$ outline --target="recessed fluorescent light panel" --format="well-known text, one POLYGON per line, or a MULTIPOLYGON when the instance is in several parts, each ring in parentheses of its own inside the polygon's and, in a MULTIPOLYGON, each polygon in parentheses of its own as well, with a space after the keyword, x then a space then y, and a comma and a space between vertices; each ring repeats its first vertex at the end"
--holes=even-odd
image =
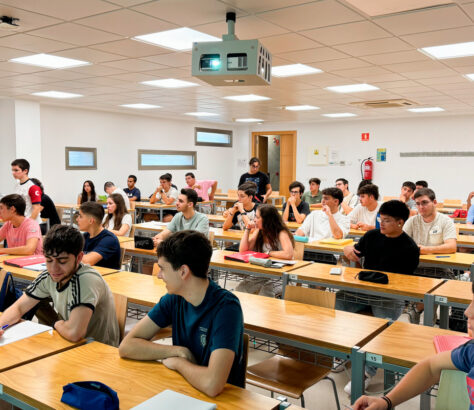
POLYGON ((286 77, 304 75, 320 73, 322 72, 322 70, 302 64, 290 64, 292 65, 287 65, 272 67, 271 74, 276 77, 286 77))
POLYGON ((330 113, 328 114, 322 114, 323 116, 331 118, 336 118, 353 117, 358 115, 351 113, 330 113))
POLYGON ((285 110, 296 111, 301 111, 316 110, 320 109, 320 107, 308 105, 299 105, 295 106, 287 106, 286 105, 285 110))
POLYGON ((465 74, 464 77, 472 81, 474 81, 474 73, 472 74, 465 74))
POLYGON ((133 37, 133 39, 162 47, 180 51, 191 50, 193 42, 208 42, 223 41, 219 38, 185 27, 159 32, 133 37))
POLYGON ((160 80, 154 80, 142 82, 142 84, 147 85, 158 87, 167 88, 180 88, 198 86, 198 84, 186 81, 175 79, 164 79, 160 80))
POLYGON ((445 111, 443 108, 439 107, 423 107, 419 108, 414 108, 408 109, 408 111, 416 113, 434 112, 438 112, 445 111))
POLYGON ((42 53, 23 57, 15 58, 8 60, 11 62, 43 67, 54 69, 61 69, 82 66, 92 64, 85 61, 67 58, 54 55, 46 54, 42 53))
POLYGON ((152 109, 161 108, 161 106, 149 104, 141 103, 137 103, 133 104, 126 104, 120 105, 121 107, 137 109, 145 109, 143 110, 152 109))
POLYGON ((365 83, 361 84, 353 84, 349 85, 337 86, 326 87, 327 90, 339 93, 349 93, 358 92, 369 91, 378 90, 379 88, 375 86, 368 84, 365 83))
POLYGON ((244 95, 228 96, 223 98, 227 99, 242 102, 248 102, 259 101, 268 100, 271 98, 262 96, 251 94, 247 94, 249 95, 244 95))
POLYGON ((190 113, 185 113, 185 115, 200 117, 208 117, 217 116, 219 115, 215 113, 203 112, 188 112, 190 113))
POLYGON ((47 91, 45 92, 40 92, 32 93, 32 95, 50 98, 65 99, 81 97, 84 95, 71 93, 56 91, 47 91))
POLYGON ((474 55, 474 42, 467 42, 463 43, 458 43, 439 46, 427 47, 419 49, 418 50, 423 53, 427 55, 436 59, 446 59, 463 57, 472 56, 474 55))
POLYGON ((249 118, 240 118, 242 119, 237 119, 234 121, 239 122, 243 122, 247 123, 254 122, 261 122, 265 121, 263 119, 249 118))

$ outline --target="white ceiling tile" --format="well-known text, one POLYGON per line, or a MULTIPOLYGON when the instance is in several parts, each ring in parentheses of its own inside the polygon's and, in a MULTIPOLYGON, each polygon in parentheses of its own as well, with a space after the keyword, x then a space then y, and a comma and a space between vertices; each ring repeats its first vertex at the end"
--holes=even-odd
POLYGON ((391 64, 382 66, 394 72, 401 73, 406 72, 423 71, 443 69, 445 66, 441 63, 437 61, 431 60, 426 61, 422 61, 406 63, 391 64))
POLYGON ((372 67, 358 68, 342 70, 333 71, 333 74, 337 75, 342 77, 349 78, 363 82, 370 83, 372 78, 376 76, 391 74, 391 72, 383 68, 374 66, 372 67))
POLYGON ((87 74, 91 76, 99 76, 112 75, 122 73, 125 71, 116 68, 103 66, 94 64, 95 65, 90 65, 73 68, 69 69, 72 71, 84 74, 87 74))
MULTIPOLYGON (((142 73, 125 73, 121 74, 115 75, 110 76, 110 78, 124 81, 129 82, 139 83, 145 81, 149 81, 155 79, 156 79, 156 77, 150 74, 142 73)), ((149 86, 143 86, 147 89, 149 89, 149 86)))
POLYGON ((403 12, 406 11, 436 6, 442 4, 452 3, 452 0, 385 0, 381 1, 377 0, 345 0, 350 4, 357 9, 362 11, 369 16, 377 16, 403 12))
POLYGON ((440 78, 429 78, 423 79, 425 78, 419 79, 417 81, 418 83, 430 86, 431 85, 435 85, 440 84, 440 82, 444 84, 459 83, 466 83, 467 79, 464 77, 457 75, 459 76, 452 76, 440 78))
POLYGON ((301 63, 315 63, 321 61, 323 61, 347 58, 348 55, 332 48, 326 47, 321 47, 319 48, 314 48, 298 51, 289 52, 280 54, 280 56, 291 61, 301 63))
POLYGON ((124 70, 133 72, 148 71, 156 69, 167 68, 166 66, 139 59, 121 59, 123 60, 112 61, 103 63, 100 65, 118 68, 124 70))
POLYGON ((471 66, 474 66, 474 56, 472 57, 468 57, 458 58, 448 59, 443 61, 444 64, 451 67, 456 68, 471 66))
POLYGON ((457 73, 453 70, 446 68, 443 69, 424 71, 420 71, 406 72, 402 73, 404 77, 408 78, 409 79, 416 79, 414 80, 425 78, 434 78, 451 76, 457 73))
POLYGON ((25 73, 44 72, 50 69, 47 68, 34 66, 17 63, 9 62, 10 61, 0 62, 0 69, 3 70, 13 73, 25 73))
POLYGON ((417 48, 449 44, 461 42, 468 42, 473 40, 474 36, 474 27, 472 24, 465 27, 453 29, 431 31, 431 32, 407 35, 401 37, 403 40, 417 48))
POLYGON ((410 80, 400 80, 398 81, 389 81, 372 83, 372 85, 374 85, 382 89, 390 90, 399 88, 410 87, 418 86, 419 85, 417 82, 410 80))
POLYGON ((221 2, 242 10, 244 10, 249 13, 255 13, 277 9, 285 8, 309 2, 306 0, 257 0, 259 1, 251 0, 221 0, 221 2))
POLYGON ((150 0, 106 0, 110 3, 116 4, 120 6, 126 7, 130 7, 136 5, 144 3, 146 3, 150 0))
POLYGON ((392 38, 388 38, 357 42, 341 45, 337 45, 333 46, 334 48, 351 55, 357 57, 376 54, 383 53, 401 51, 413 49, 409 45, 395 37, 390 37, 392 38))
POLYGON ((321 45, 316 42, 298 34, 294 33, 287 33, 289 34, 278 35, 264 38, 260 39, 264 46, 273 54, 277 54, 297 50, 301 50, 316 47, 321 45))
POLYGON ((117 54, 108 53, 90 48, 84 47, 80 47, 78 48, 73 48, 56 53, 52 54, 59 54, 63 57, 71 58, 86 61, 93 63, 98 63, 115 60, 119 59, 124 57, 117 54))
MULTIPOLYGON (((18 23, 19 27, 15 29, 15 33, 27 31, 55 24, 62 23, 62 20, 57 19, 40 14, 34 13, 24 10, 10 6, 0 4, 0 15, 13 17, 19 19, 18 23)), ((0 36, 4 36, 8 35, 12 33, 12 31, 6 29, 4 30, 0 30, 0 36)), ((20 2, 15 2, 18 4, 20 2)))
POLYGON ((474 20, 474 3, 469 3, 471 4, 464 4, 462 7, 463 10, 468 14, 470 18, 474 20))
POLYGON ((323 61, 317 63, 312 65, 316 66, 326 72, 331 72, 337 70, 348 69, 353 68, 368 67, 372 65, 367 62, 357 58, 342 58, 337 60, 323 61))
POLYGON ((416 50, 411 50, 409 51, 404 51, 392 53, 384 53, 368 56, 361 57, 362 60, 365 60, 373 64, 380 65, 394 64, 401 63, 421 61, 426 61, 431 59, 424 54, 416 50))
POLYGON ((169 53, 169 50, 158 47, 141 42, 127 39, 116 41, 90 46, 91 48, 96 49, 110 53, 114 53, 130 58, 137 58, 151 56, 164 53, 169 53))
POLYGON ((25 51, 11 48, 4 47, 0 47, 0 61, 5 61, 13 58, 20 57, 25 55, 25 51))
POLYGON ((0 46, 2 46, 24 50, 26 52, 22 55, 29 55, 28 51, 29 52, 34 53, 48 53, 66 49, 74 47, 70 44, 58 41, 46 39, 26 34, 19 33, 11 36, 5 37, 0 38, 0 46))
POLYGON ((171 53, 169 54, 163 54, 144 58, 144 60, 150 61, 155 63, 169 67, 189 67, 189 71, 191 71, 191 57, 192 57, 190 53, 171 53))

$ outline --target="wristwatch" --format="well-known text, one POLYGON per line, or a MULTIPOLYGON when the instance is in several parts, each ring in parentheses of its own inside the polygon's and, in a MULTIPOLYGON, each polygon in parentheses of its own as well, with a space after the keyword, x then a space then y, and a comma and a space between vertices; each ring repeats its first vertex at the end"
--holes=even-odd
POLYGON ((243 215, 247 215, 247 212, 242 212, 240 213, 243 217, 243 215))

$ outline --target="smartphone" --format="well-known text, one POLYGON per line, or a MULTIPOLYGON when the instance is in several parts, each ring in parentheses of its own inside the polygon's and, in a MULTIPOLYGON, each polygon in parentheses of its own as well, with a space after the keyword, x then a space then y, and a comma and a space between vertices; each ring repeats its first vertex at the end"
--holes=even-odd
POLYGON ((330 274, 333 275, 340 275, 342 273, 342 269, 340 268, 331 268, 330 270, 330 274))

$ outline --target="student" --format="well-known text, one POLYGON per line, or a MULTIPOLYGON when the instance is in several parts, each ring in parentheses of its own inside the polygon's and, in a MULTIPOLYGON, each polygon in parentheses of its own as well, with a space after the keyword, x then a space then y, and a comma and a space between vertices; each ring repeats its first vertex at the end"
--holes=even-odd
POLYGON ((43 223, 40 216, 41 208, 41 189, 36 185, 33 182, 28 176, 30 167, 30 165, 28 161, 24 159, 15 159, 11 164, 12 174, 15 179, 19 181, 19 183, 15 189, 15 193, 23 197, 26 203, 25 216, 34 220, 39 224, 43 223))
POLYGON ((213 180, 196 180, 195 175, 191 172, 185 173, 185 178, 188 188, 194 189, 197 193, 198 197, 198 202, 200 197, 202 201, 210 201, 214 200, 214 196, 217 188, 217 181, 213 180), (209 193, 209 189, 212 191, 209 193))
POLYGON ((79 205, 85 202, 89 202, 90 201, 94 202, 97 201, 97 196, 95 191, 95 187, 92 181, 90 180, 86 180, 83 184, 83 186, 82 193, 78 195, 77 204, 79 205))
MULTIPOLYGON (((161 204, 172 205, 176 204, 177 199, 179 194, 176 188, 172 187, 171 182, 171 174, 167 173, 160 176, 160 184, 153 193, 150 198, 150 204, 161 203, 161 204)), ((176 213, 176 211, 166 210, 163 213, 163 222, 167 222, 171 221, 173 217, 176 213)))
POLYGON ((152 361, 161 360, 165 366, 180 373, 193 386, 212 398, 222 392, 226 382, 244 388, 245 380, 245 364, 243 360, 243 316, 239 301, 235 295, 221 288, 207 277, 212 250, 210 243, 204 235, 195 231, 182 231, 173 234, 159 244, 157 251, 160 270, 159 277, 164 280, 168 292, 155 306, 126 336, 120 346, 119 355, 124 358, 152 361), (165 345, 151 342, 153 338, 159 330, 171 325, 173 345, 165 345))
MULTIPOLYGON (((380 208, 380 229, 374 229, 367 232, 358 243, 344 248, 344 254, 350 261, 359 263, 364 257, 363 268, 367 269, 404 274, 413 274, 419 263, 419 249, 415 242, 403 231, 403 225, 409 216, 409 210, 403 202, 396 200, 392 200, 382 204, 380 208)), ((371 297, 374 304, 370 305, 354 301, 364 296, 355 292, 339 291, 336 296, 336 309, 357 313, 369 307, 375 317, 392 319, 396 321, 404 310, 404 301, 384 299, 383 306, 377 303, 378 297, 371 297)), ((376 372, 376 367, 366 366, 366 372, 365 387, 367 388, 376 372)), ((351 381, 343 388, 347 394, 351 394, 351 381)))
POLYGON ((373 184, 365 184, 358 190, 358 194, 360 202, 351 212, 348 216, 351 224, 351 228, 361 230, 368 231, 376 227, 376 220, 380 205, 378 202, 379 194, 378 187, 373 184))
MULTIPOLYGON (((309 191, 303 193, 302 200, 311 205, 321 203, 322 199, 322 194, 320 190, 320 186, 321 182, 319 178, 311 178, 309 181, 309 191)), ((303 189, 302 193, 305 190, 303 189)))
POLYGON ((189 188, 181 189, 181 193, 178 197, 177 204, 177 209, 178 213, 174 216, 172 220, 164 230, 153 238, 155 246, 159 244, 173 233, 185 230, 194 230, 202 233, 207 237, 209 234, 209 220, 206 215, 195 211, 195 207, 197 203, 198 196, 195 190, 189 188))
POLYGON ((472 205, 471 203, 472 199, 474 196, 474 191, 473 191, 471 192, 470 192, 467 199, 467 203, 468 215, 466 219, 466 224, 470 225, 474 224, 474 202, 472 205))
POLYGON ((300 224, 305 220, 306 216, 310 214, 310 208, 308 202, 302 201, 301 197, 304 191, 304 185, 297 181, 293 181, 289 186, 290 196, 287 202, 285 202, 282 209, 284 222, 296 222, 300 224))
POLYGON ((17 194, 10 194, 0 199, 0 218, 5 222, 0 229, 0 242, 6 239, 9 248, 0 248, 0 254, 27 255, 42 255, 42 238, 39 224, 34 220, 30 218, 26 218, 24 215, 26 204, 23 198, 17 194))
MULTIPOLYGON (((443 370, 459 370, 466 373, 467 391, 470 401, 470 410, 474 410, 474 340, 470 340, 464 344, 450 351, 445 351, 429 357, 416 364, 387 395, 382 397, 366 396, 361 396, 354 404, 354 410, 385 410, 394 408, 404 402, 428 390, 432 386, 439 383, 441 372, 443 370)), ((474 296, 471 303, 463 314, 467 317, 468 327, 471 331, 474 331, 474 296)), ((474 282, 471 289, 474 294, 474 282)))
POLYGON ((129 175, 127 181, 127 188, 123 189, 129 199, 129 201, 140 201, 141 199, 141 195, 140 191, 135 185, 137 181, 137 177, 134 175, 129 175))
POLYGON ((257 201, 264 204, 272 192, 272 188, 268 176, 264 173, 259 171, 261 165, 261 161, 258 158, 254 157, 250 159, 249 164, 250 168, 248 172, 241 175, 238 186, 240 186, 245 182, 250 181, 254 182, 257 186, 257 191, 255 197, 257 201))
POLYGON ((349 215, 349 214, 359 202, 358 196, 350 192, 348 188, 348 181, 343 178, 338 178, 336 181, 335 186, 341 190, 344 198, 340 205, 342 215, 349 215))
POLYGON ((350 228, 350 224, 348 216, 342 215, 339 211, 339 206, 343 199, 342 191, 338 188, 327 188, 322 191, 323 200, 322 201, 322 209, 313 211, 305 220, 302 225, 295 233, 294 235, 310 237, 314 240, 318 240, 328 238, 343 239, 348 233, 350 228))
POLYGON ((126 193, 121 189, 116 187, 113 182, 107 181, 104 185, 104 190, 109 196, 114 193, 120 194, 123 198, 125 203, 126 209, 129 210, 130 208, 130 201, 126 193))
POLYGON ((415 215, 417 212, 417 208, 415 202, 412 198, 413 195, 416 188, 416 186, 413 182, 409 181, 405 181, 402 185, 401 192, 399 200, 407 205, 407 206, 410 211, 410 216, 415 215))
POLYGON ((428 188, 428 182, 424 180, 420 180, 415 182, 415 193, 419 190, 424 188, 428 188))
POLYGON ((243 230, 250 223, 255 219, 256 212, 258 205, 253 200, 256 193, 256 187, 255 182, 249 181, 239 186, 237 193, 238 197, 238 200, 233 207, 224 211, 223 215, 225 219, 223 226, 223 230, 225 231, 232 228, 243 230))
MULTIPOLYGON (((240 243, 239 252, 252 251, 265 253, 274 258, 292 260, 294 255, 294 241, 293 236, 288 229, 282 219, 277 209, 272 205, 263 204, 257 208, 255 220, 247 225, 240 243), (255 229, 251 235, 249 231, 255 229)), ((275 293, 273 285, 273 281, 263 278, 246 278, 240 282, 236 289, 238 291, 274 297, 275 293)))
MULTIPOLYGON (((60 335, 69 341, 76 342, 88 337, 100 342, 114 346, 118 346, 119 340, 119 329, 115 311, 113 296, 108 286, 99 273, 89 266, 82 264, 84 240, 80 232, 73 227, 62 225, 55 225, 46 235, 44 245, 44 252, 46 259, 46 271, 42 272, 26 289, 24 294, 0 316, 0 327, 7 324, 12 325, 18 322, 25 313, 29 311, 39 303, 51 297, 58 315, 51 324, 60 335)), ((5 332, 0 329, 0 337, 5 332)))
POLYGON ((104 218, 102 226, 107 230, 118 236, 129 236, 131 231, 132 223, 132 218, 130 214, 128 214, 123 198, 120 194, 113 193, 109 196, 107 200, 107 208, 108 214, 104 218))
POLYGON ((121 253, 119 241, 115 235, 102 227, 102 222, 104 218, 104 210, 102 206, 96 202, 84 202, 80 207, 77 222, 79 229, 84 232, 84 255, 82 259, 83 262, 92 266, 95 265, 115 269, 120 269, 120 265, 121 253))
MULTIPOLYGON (((44 191, 44 188, 42 184, 39 180, 35 178, 31 178, 34 184, 40 187, 42 193, 41 200, 41 215, 40 213, 41 218, 49 219, 50 228, 57 224, 62 224, 53 201, 44 191)), ((42 228, 42 235, 46 234, 46 223, 39 226, 42 228)))

